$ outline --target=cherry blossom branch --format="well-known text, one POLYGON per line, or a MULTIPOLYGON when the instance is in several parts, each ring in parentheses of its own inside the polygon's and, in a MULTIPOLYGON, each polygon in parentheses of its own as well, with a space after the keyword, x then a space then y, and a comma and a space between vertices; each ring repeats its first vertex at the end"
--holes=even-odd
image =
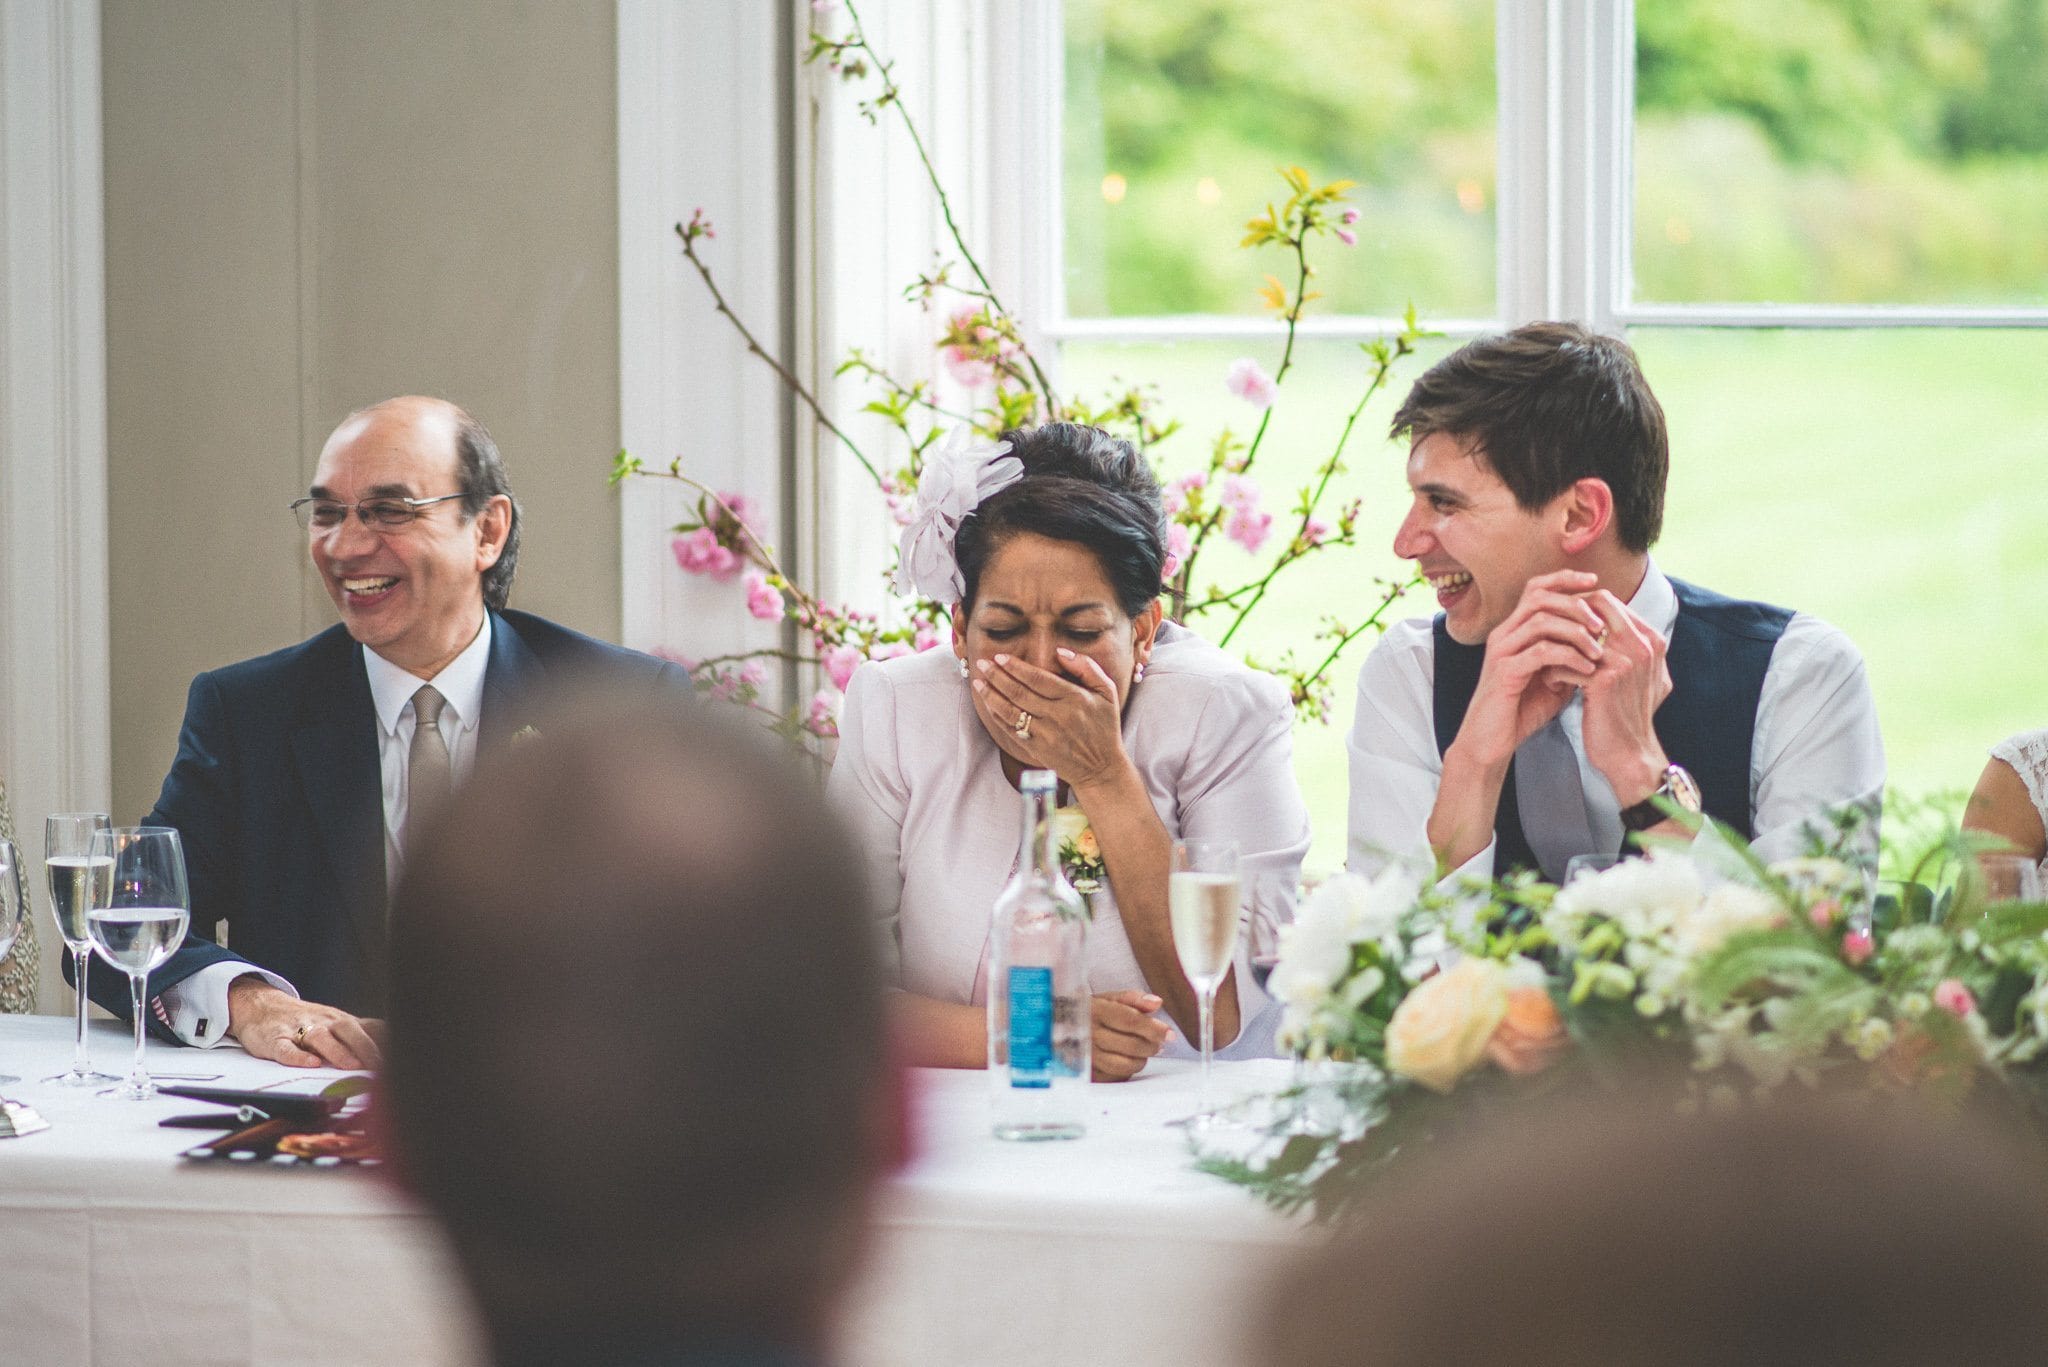
POLYGON ((879 486, 882 477, 849 435, 834 423, 805 385, 760 343, 727 302, 710 269, 695 249, 697 238, 711 235, 710 227, 699 209, 688 224, 677 224, 674 229, 682 242, 684 253, 712 297, 715 311, 727 318, 742 339, 748 351, 768 365, 786 387, 810 410, 816 421, 842 443, 879 486))

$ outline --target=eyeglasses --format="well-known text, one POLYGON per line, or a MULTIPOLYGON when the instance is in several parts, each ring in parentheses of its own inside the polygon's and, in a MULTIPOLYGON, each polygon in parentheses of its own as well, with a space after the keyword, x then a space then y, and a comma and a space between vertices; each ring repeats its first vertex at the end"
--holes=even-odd
POLYGON ((342 525, 352 509, 365 527, 381 531, 395 530, 407 526, 419 516, 421 510, 436 504, 464 497, 462 492, 428 498, 392 497, 371 499, 352 503, 309 497, 296 500, 289 506, 302 528, 314 530, 332 530, 342 525))

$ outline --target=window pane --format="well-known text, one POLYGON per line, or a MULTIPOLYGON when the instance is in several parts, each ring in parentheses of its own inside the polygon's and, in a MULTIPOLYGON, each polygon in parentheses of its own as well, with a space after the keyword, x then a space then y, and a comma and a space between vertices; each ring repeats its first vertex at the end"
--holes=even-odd
POLYGON ((1244 222, 1286 193, 1275 168, 1300 164, 1318 184, 1341 178, 1359 180, 1356 248, 1329 242, 1315 258, 1324 311, 1392 315, 1413 301, 1426 315, 1484 317, 1495 313, 1495 101, 1493 0, 1439 0, 1427 5, 1376 0, 1067 0, 1066 24, 1065 241, 1068 311, 1076 317, 1261 313, 1256 289, 1267 271, 1293 283, 1282 249, 1237 250, 1244 222))
MULTIPOLYGON (((1330 646, 1312 639, 1326 617, 1335 615, 1354 625, 1379 600, 1375 577, 1405 580, 1411 569, 1390 550, 1396 526, 1406 507, 1405 448, 1386 441, 1386 424, 1415 377, 1449 348, 1433 341, 1421 355, 1406 360, 1360 418, 1345 452, 1346 473, 1338 475, 1319 515, 1332 522, 1343 501, 1363 499, 1357 545, 1315 552, 1284 573, 1228 649, 1273 663, 1290 647, 1305 664, 1319 660, 1330 646)), ((1195 341, 1176 344, 1069 343, 1060 354, 1066 390, 1091 401, 1136 382, 1158 386, 1161 411, 1185 426, 1156 449, 1167 479, 1206 468, 1212 443, 1224 427, 1249 440, 1261 415, 1225 389, 1225 374, 1232 361, 1248 354, 1270 372, 1278 363, 1279 347, 1195 341)), ((1275 515, 1274 543, 1293 532, 1289 513, 1298 491, 1333 448, 1370 372, 1356 344, 1320 342, 1296 347, 1296 366, 1280 386, 1270 427, 1248 476, 1260 487, 1263 509, 1275 515)), ((1334 705, 1328 725, 1302 721, 1295 730, 1295 765, 1315 826, 1309 869, 1332 872, 1343 863, 1348 779, 1344 740, 1352 716, 1358 668, 1378 637, 1370 632, 1351 644, 1327 675, 1334 705)), ((1233 588, 1272 563, 1275 545, 1257 559, 1219 537, 1210 538, 1198 559, 1198 583, 1233 588)), ((1412 594, 1384 616, 1387 622, 1435 611, 1427 594, 1412 594)), ((1189 624, 1213 643, 1231 625, 1229 614, 1211 611, 1189 624)))
POLYGON ((1634 250, 1635 298, 1647 301, 2035 305, 2048 303, 2048 0, 1658 0, 1637 6, 1634 250))
POLYGON ((2048 362, 2048 332, 1813 332, 1638 329, 1632 340, 1669 419, 1673 452, 1665 537, 1654 553, 1666 570, 1726 593, 1762 598, 1817 614, 1847 632, 1863 650, 1878 701, 1892 785, 1914 796, 1973 785, 1990 744, 2015 731, 2048 724, 2048 484, 2037 477, 2048 432, 2048 391, 2037 382, 2048 362))

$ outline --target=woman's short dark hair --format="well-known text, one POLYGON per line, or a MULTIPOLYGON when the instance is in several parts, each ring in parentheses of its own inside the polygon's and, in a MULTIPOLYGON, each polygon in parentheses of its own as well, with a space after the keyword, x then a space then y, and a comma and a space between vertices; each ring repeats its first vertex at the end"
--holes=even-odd
POLYGON ((1390 434, 1416 442, 1440 432, 1453 438, 1501 478, 1524 510, 1538 510, 1582 478, 1602 478, 1612 491, 1618 539, 1630 552, 1646 552, 1660 534, 1669 457, 1665 417, 1629 345, 1570 322, 1539 322, 1472 342, 1445 357, 1417 380, 1392 421, 1390 434))
POLYGON ((960 526, 954 547, 964 586, 963 607, 971 613, 983 571, 996 550, 1015 534, 1029 533, 1082 546, 1095 555, 1125 615, 1137 616, 1159 596, 1165 559, 1165 515, 1158 481, 1148 461, 1127 441, 1093 426, 1061 422, 1001 434, 1025 469, 1022 479, 986 499, 960 526))

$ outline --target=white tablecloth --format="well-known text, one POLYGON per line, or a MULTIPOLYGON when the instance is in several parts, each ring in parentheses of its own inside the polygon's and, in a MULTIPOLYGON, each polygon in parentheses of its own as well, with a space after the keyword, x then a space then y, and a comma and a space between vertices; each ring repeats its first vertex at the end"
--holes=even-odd
MULTIPOLYGON (((69 1020, 0 1017, 0 1071, 24 1077, 0 1091, 36 1106, 53 1128, 0 1143, 0 1362, 49 1367, 191 1364, 464 1364, 475 1356, 462 1298, 430 1223, 372 1174, 187 1163, 174 1156, 213 1132, 157 1128, 158 1118, 207 1108, 175 1097, 135 1104, 40 1082, 69 1063, 69 1020)), ((1229 1186, 1192 1169, 1182 1132, 1163 1123, 1194 1109, 1195 1065, 1159 1063, 1133 1083, 1092 1088, 1090 1134, 1077 1142, 1006 1144, 989 1137, 984 1075, 922 1070, 911 1079, 920 1156, 886 1193, 867 1271, 851 1299, 842 1360, 853 1367, 1099 1362, 1115 1366, 1235 1364, 1251 1296, 1303 1231, 1229 1186)), ((203 1052, 150 1046, 151 1066, 168 1072, 221 1074, 223 1085, 251 1086, 307 1076, 225 1048, 203 1052)), ((1282 1083, 1284 1064, 1217 1065, 1218 1099, 1282 1083)), ((120 1026, 94 1024, 94 1062, 104 1071, 126 1073, 129 1037, 120 1026)))

